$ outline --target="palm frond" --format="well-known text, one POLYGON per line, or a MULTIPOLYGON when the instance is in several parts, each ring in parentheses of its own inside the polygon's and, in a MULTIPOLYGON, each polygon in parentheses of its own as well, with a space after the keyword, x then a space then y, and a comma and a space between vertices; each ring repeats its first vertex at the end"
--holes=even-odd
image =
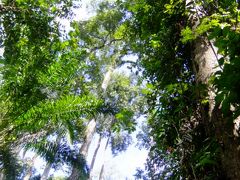
POLYGON ((15 180, 20 179, 20 178, 22 167, 20 162, 13 150, 8 146, 4 147, 1 147, 0 150, 0 172, 4 177, 5 179, 10 180, 15 180))
POLYGON ((62 139, 58 142, 57 141, 59 140, 52 141, 48 139, 42 139, 35 143, 30 143, 25 146, 26 149, 31 150, 38 154, 39 155, 47 162, 51 164, 54 169, 57 169, 61 167, 65 164, 66 164, 71 167, 77 167, 77 168, 82 176, 87 177, 89 169, 84 158, 76 149, 71 147, 67 144, 66 140, 62 139))

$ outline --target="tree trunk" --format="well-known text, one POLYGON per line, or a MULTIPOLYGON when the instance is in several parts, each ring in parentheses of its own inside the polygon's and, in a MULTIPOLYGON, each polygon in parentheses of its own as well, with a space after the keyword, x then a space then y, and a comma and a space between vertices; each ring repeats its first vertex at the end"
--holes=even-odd
MULTIPOLYGON (((104 160, 103 162, 100 173, 99 180, 103 180, 104 178, 103 179, 104 171, 104 163, 105 165, 104 160)), ((109 140, 111 138, 108 137, 105 147, 103 157, 106 155, 105 154, 106 150, 108 146, 109 140)), ((103 159, 104 159, 104 158, 103 158, 103 159)))
POLYGON ((37 157, 37 154, 36 154, 27 162, 28 166, 25 177, 24 176, 23 180, 29 180, 31 178, 33 170, 34 163, 37 157))
POLYGON ((41 180, 47 180, 48 177, 51 169, 52 165, 51 163, 47 163, 43 173, 41 177, 41 180))
POLYGON ((4 174, 2 173, 0 173, 0 180, 4 180, 5 178, 4 179, 4 174))
POLYGON ((98 152, 99 149, 102 141, 102 139, 101 135, 100 135, 97 146, 94 152, 90 167, 90 179, 92 179, 92 170, 94 166, 95 162, 98 152))
MULTIPOLYGON (((88 150, 93 136, 95 131, 96 126, 96 122, 93 118, 88 124, 86 131, 85 139, 83 144, 82 145, 80 149, 80 154, 84 156, 86 160, 88 150)), ((80 180, 79 173, 79 171, 77 167, 73 167, 71 174, 69 178, 71 180, 80 180)))
POLYGON ((107 72, 104 77, 104 79, 101 86, 104 92, 105 92, 108 86, 111 79, 111 76, 114 69, 112 68, 114 67, 109 67, 108 71, 107 72))
MULTIPOLYGON (((215 104, 215 96, 216 90, 209 84, 209 80, 210 76, 214 74, 218 69, 219 71, 218 64, 218 60, 215 49, 212 45, 207 39, 207 38, 202 36, 196 39, 193 44, 194 49, 193 54, 193 62, 196 78, 197 84, 202 84, 206 85, 208 93, 209 106, 207 111, 205 110, 201 112, 202 116, 202 122, 209 133, 214 133, 218 141, 222 148, 221 151, 221 164, 223 171, 223 175, 226 176, 225 179, 231 179, 235 180, 240 179, 240 149, 239 143, 236 136, 234 136, 234 124, 229 125, 229 121, 228 118, 223 118, 221 110, 220 111, 221 106, 215 104)), ((198 21, 195 21, 195 25, 193 22, 193 30, 198 25, 198 21)), ((195 17, 196 20, 200 17, 195 17)), ((234 122, 239 121, 238 119, 234 122)))
MULTIPOLYGON (((52 163, 47 163, 43 173, 40 180, 47 180, 52 166, 52 163)), ((56 141, 57 146, 59 147, 61 139, 61 136, 57 136, 56 141)))
POLYGON ((103 180, 104 178, 103 179, 104 171, 104 163, 101 168, 100 175, 99 176, 99 180, 103 180))
POLYGON ((92 119, 89 123, 87 127, 85 140, 83 144, 80 149, 80 153, 85 157, 87 156, 88 151, 91 141, 93 137, 93 135, 95 131, 96 127, 96 123, 95 119, 92 119))
MULTIPOLYGON (((92 119, 89 123, 87 127, 86 133, 85 140, 80 149, 80 155, 81 153, 86 160, 87 157, 87 153, 93 136, 95 132, 96 124, 96 123, 95 119, 92 119)), ((112 66, 110 66, 104 77, 104 79, 101 85, 102 89, 105 95, 105 92, 108 86, 111 79, 111 76, 114 69, 112 66)), ((80 180, 78 169, 75 167, 73 167, 71 174, 69 178, 71 180, 80 180)), ((93 168, 94 164, 95 160, 94 160, 91 165, 93 168)), ((98 149, 94 151, 96 151, 96 156, 97 154, 98 149)), ((90 167, 90 175, 92 169, 90 167)))
MULTIPOLYGON (((207 39, 202 37, 195 41, 194 54, 194 61, 196 73, 196 77, 197 83, 206 85, 208 89, 208 95, 209 105, 208 112, 202 112, 202 120, 207 132, 212 133, 213 131, 219 143, 222 147, 221 152, 221 165, 223 169, 223 175, 228 179, 236 180, 240 178, 240 152, 239 143, 237 138, 233 133, 237 131, 234 128, 234 124, 229 125, 229 119, 223 117, 221 110, 221 106, 215 104, 215 90, 212 86, 208 85, 209 77, 217 70, 216 66, 218 62, 213 50, 207 39)), ((234 121, 236 122, 239 121, 239 118, 234 121)))

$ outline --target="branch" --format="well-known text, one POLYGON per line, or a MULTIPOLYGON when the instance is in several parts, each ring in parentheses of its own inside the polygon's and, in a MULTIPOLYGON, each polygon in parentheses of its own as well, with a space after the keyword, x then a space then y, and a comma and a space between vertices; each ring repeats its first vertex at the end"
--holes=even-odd
POLYGON ((108 41, 106 39, 105 42, 104 41, 102 45, 93 47, 90 51, 90 53, 91 53, 96 50, 104 48, 106 46, 108 46, 117 41, 121 41, 122 39, 123 38, 119 39, 112 39, 109 43, 105 43, 108 41))
POLYGON ((19 12, 22 11, 18 8, 14 6, 6 6, 2 4, 0 4, 0 13, 5 12, 9 12, 10 11, 15 12, 19 12))

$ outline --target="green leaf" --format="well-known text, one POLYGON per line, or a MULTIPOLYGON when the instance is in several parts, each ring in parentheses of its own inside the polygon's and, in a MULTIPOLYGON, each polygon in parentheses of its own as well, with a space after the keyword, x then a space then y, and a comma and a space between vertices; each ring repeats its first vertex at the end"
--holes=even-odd
POLYGON ((181 41, 184 43, 186 43, 195 39, 196 38, 193 32, 190 27, 187 27, 181 31, 181 35, 182 37, 181 41))
POLYGON ((222 108, 221 109, 224 115, 227 116, 229 114, 230 110, 230 101, 229 103, 228 98, 225 98, 222 102, 222 108))

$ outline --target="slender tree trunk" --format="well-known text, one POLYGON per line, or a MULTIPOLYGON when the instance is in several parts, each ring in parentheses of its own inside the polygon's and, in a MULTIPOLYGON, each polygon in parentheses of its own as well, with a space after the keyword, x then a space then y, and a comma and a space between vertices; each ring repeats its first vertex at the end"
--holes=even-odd
POLYGON ((24 176, 23 180, 29 180, 31 177, 32 176, 34 163, 37 157, 37 154, 36 154, 29 160, 28 165, 28 166, 25 177, 24 176))
MULTIPOLYGON (((87 156, 87 153, 93 136, 95 132, 96 124, 96 120, 94 119, 92 119, 89 123, 87 127, 86 133, 85 140, 83 144, 80 149, 80 153, 85 157, 86 160, 87 156)), ((108 86, 111 79, 111 77, 112 73, 114 69, 111 65, 106 73, 104 77, 104 79, 101 85, 102 89, 105 95, 105 92, 108 86)), ((71 174, 69 178, 71 180, 80 180, 78 169, 75 167, 73 167, 71 174)), ((94 164, 95 160, 94 160, 92 165, 90 166, 94 166, 94 164)), ((91 175, 91 170, 93 169, 90 169, 90 173, 91 175)), ((97 151, 95 150, 97 156, 97 151)))
POLYGON ((51 169, 52 165, 51 163, 47 163, 43 173, 41 177, 41 180, 47 180, 48 177, 51 169))
POLYGON ((0 173, 0 180, 4 180, 4 174, 2 173, 0 173))
POLYGON ((95 119, 92 119, 89 123, 87 127, 86 133, 86 137, 84 142, 80 149, 81 154, 85 157, 87 156, 88 150, 92 139, 96 128, 96 123, 95 119))
MULTIPOLYGON (((80 154, 84 156, 82 157, 86 157, 84 158, 86 159, 89 147, 93 136, 95 131, 96 126, 96 122, 93 118, 88 124, 86 131, 86 134, 84 142, 81 147, 80 150, 80 154)), ((78 168, 77 167, 73 167, 71 174, 69 178, 69 180, 80 180, 78 168)))
MULTIPOLYGON (((99 175, 99 180, 103 180, 104 178, 103 178, 103 175, 104 175, 104 165, 105 165, 104 160, 103 160, 103 163, 101 168, 100 175, 99 175)), ((103 153, 103 157, 104 157, 109 143, 109 139, 110 139, 110 137, 108 137, 107 141, 105 146, 104 153, 103 153)), ((103 158, 104 159, 104 158, 103 158)))
POLYGON ((92 170, 94 166, 97 155, 102 141, 102 136, 100 135, 97 146, 94 152, 90 167, 90 179, 92 179, 92 170))
POLYGON ((112 66, 110 67, 109 68, 106 74, 105 74, 103 82, 101 86, 104 92, 105 92, 108 86, 111 79, 111 77, 112 73, 114 69, 112 66))
MULTIPOLYGON (((47 180, 51 169, 52 167, 52 163, 47 163, 43 173, 41 177, 41 180, 47 180)), ((57 136, 56 141, 57 146, 59 147, 61 139, 61 136, 57 136)))
MULTIPOLYGON (((102 89, 104 90, 104 94, 110 81, 112 72, 113 72, 113 68, 111 66, 108 70, 108 71, 105 76, 104 80, 102 84, 102 89)), ((103 158, 103 162, 100 173, 99 178, 99 179, 103 179, 104 169, 104 158, 103 158)), ((105 147, 104 151, 103 153, 105 154, 109 141, 109 137, 108 137, 105 147)), ((104 157, 105 155, 102 156, 104 157)))
POLYGON ((104 175, 104 163, 101 168, 100 175, 99 176, 99 180, 103 180, 104 178, 103 179, 104 175))

